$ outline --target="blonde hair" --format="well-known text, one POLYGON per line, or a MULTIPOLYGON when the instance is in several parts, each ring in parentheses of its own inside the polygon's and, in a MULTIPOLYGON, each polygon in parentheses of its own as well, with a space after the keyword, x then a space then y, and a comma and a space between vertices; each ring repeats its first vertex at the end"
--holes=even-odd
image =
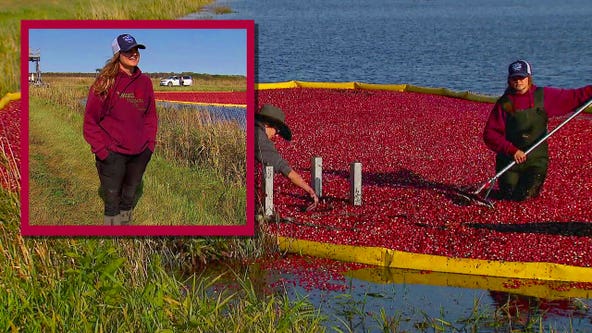
POLYGON ((95 95, 105 97, 113 86, 120 67, 119 52, 116 52, 106 63, 99 73, 98 77, 97 77, 92 86, 94 90, 95 95))

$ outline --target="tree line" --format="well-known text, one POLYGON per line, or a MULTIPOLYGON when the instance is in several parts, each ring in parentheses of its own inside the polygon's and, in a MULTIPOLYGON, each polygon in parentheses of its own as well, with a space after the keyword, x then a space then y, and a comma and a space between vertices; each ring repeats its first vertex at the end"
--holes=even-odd
MULTIPOLYGON (((245 75, 234 75, 212 74, 205 73, 185 72, 178 73, 166 72, 155 72, 149 73, 143 72, 152 78, 163 78, 174 75, 189 75, 196 79, 201 79, 206 80, 210 79, 233 78, 245 78, 245 75)), ((84 72, 43 72, 43 77, 95 77, 100 70, 101 69, 97 69, 97 71, 92 73, 84 72)))

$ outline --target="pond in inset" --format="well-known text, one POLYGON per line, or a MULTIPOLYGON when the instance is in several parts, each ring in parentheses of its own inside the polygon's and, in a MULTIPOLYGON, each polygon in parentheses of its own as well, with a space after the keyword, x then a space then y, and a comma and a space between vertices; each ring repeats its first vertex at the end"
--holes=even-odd
POLYGON ((177 103, 173 102, 164 101, 157 104, 164 109, 169 107, 176 108, 189 108, 193 109, 197 112, 206 111, 212 116, 212 120, 216 120, 233 121, 238 123, 242 129, 246 129, 246 109, 245 107, 217 105, 213 104, 212 105, 200 104, 177 103))

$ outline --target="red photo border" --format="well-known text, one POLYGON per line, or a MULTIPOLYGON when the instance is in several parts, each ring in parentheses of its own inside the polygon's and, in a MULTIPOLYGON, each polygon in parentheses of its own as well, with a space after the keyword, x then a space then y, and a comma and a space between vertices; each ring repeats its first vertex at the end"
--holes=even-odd
MULTIPOLYGON (((21 25, 21 106, 23 111, 21 118, 21 188, 21 232, 23 236, 254 236, 254 230, 254 118, 255 35, 255 25, 253 20, 118 20, 22 20, 21 25), (246 220, 244 225, 190 226, 186 225, 174 226, 143 226, 139 225, 119 226, 89 225, 51 225, 45 226, 29 224, 29 94, 28 72, 29 34, 29 29, 242 29, 246 30, 247 64, 246 76, 247 80, 246 145, 247 152, 246 203, 246 220)), ((101 217, 97 212, 97 220, 101 217)))

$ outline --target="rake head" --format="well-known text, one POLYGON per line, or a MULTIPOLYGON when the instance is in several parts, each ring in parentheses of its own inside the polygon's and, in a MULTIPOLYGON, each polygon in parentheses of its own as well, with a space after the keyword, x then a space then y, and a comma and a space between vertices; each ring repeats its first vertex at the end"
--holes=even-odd
POLYGON ((490 190, 488 190, 485 196, 482 196, 482 190, 471 191, 469 190, 458 190, 456 194, 462 197, 468 201, 474 203, 493 209, 494 205, 488 198, 490 190))

